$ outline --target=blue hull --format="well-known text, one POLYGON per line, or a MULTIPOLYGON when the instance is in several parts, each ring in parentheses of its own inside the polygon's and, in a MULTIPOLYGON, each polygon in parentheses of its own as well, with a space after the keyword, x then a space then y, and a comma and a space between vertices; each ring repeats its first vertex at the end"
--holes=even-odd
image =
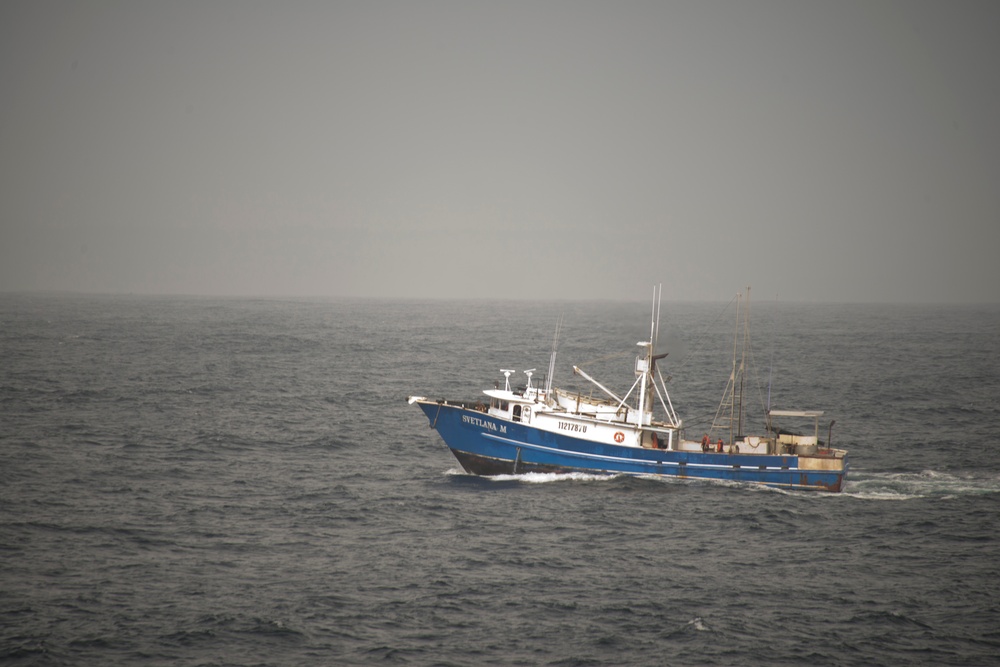
POLYGON ((456 405, 420 402, 420 407, 466 471, 479 475, 518 474, 530 472, 580 472, 610 474, 655 475, 757 483, 780 488, 837 492, 841 490, 849 464, 845 457, 842 470, 805 470, 799 468, 799 457, 794 455, 727 454, 647 449, 598 443, 494 417, 456 405))

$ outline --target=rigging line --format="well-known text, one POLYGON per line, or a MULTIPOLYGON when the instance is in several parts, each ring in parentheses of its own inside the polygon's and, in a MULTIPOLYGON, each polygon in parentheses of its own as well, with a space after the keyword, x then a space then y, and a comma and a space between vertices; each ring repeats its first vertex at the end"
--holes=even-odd
POLYGON ((768 384, 767 401, 765 409, 765 416, 770 412, 771 402, 772 375, 773 373, 773 361, 775 345, 774 342, 775 338, 777 309, 777 303, 778 295, 776 292, 775 299, 775 303, 776 307, 772 316, 771 346, 769 366, 768 384))
POLYGON ((749 366, 753 376, 754 384, 757 390, 758 395, 758 399, 762 408, 764 407, 761 379, 759 369, 756 363, 756 358, 754 354, 752 339, 748 341, 748 350, 749 366))
POLYGON ((706 430, 710 432, 714 430, 714 425, 708 415, 693 417, 688 416, 685 420, 685 428, 691 430, 697 431, 702 429, 697 427, 700 425, 704 425, 706 430))
POLYGON ((749 365, 752 372, 758 395, 758 400, 761 408, 765 410, 765 420, 766 418, 766 410, 768 406, 765 405, 760 375, 753 349, 752 336, 748 341, 748 349, 749 365))
POLYGON ((580 368, 584 368, 593 364, 630 355, 634 354, 632 350, 628 350, 626 351, 613 353, 596 358, 583 363, 575 364, 580 368))
POLYGON ((559 317, 556 324, 552 348, 545 385, 545 393, 549 394, 551 390, 555 371, 555 364, 557 355, 559 335, 565 318, 564 311, 559 317))
POLYGON ((703 344, 709 333, 717 322, 725 315, 736 300, 738 296, 734 296, 718 313, 714 320, 703 329, 701 334, 685 357, 677 362, 677 364, 672 366, 672 371, 676 372, 684 368, 690 359, 694 357, 695 353, 700 351, 703 344))
MULTIPOLYGON (((767 412, 770 407, 770 385, 771 380, 769 368, 768 387, 768 401, 765 403, 763 394, 760 371, 756 361, 753 344, 753 337, 750 333, 749 323, 746 329, 745 344, 748 370, 752 377, 753 382, 756 386, 759 404, 764 413, 765 421, 767 418, 767 412)), ((771 347, 771 363, 773 367, 774 343, 774 335, 776 327, 774 325, 774 315, 772 312, 771 347)))

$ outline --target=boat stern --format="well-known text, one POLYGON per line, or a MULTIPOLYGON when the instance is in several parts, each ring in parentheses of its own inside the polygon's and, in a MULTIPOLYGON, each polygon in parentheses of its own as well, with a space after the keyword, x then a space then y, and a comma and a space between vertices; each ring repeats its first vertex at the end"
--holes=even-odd
POLYGON ((832 492, 841 492, 848 469, 848 459, 846 450, 834 450, 828 449, 818 451, 815 455, 803 456, 798 456, 798 467, 804 479, 809 479, 805 486, 823 489, 832 492))

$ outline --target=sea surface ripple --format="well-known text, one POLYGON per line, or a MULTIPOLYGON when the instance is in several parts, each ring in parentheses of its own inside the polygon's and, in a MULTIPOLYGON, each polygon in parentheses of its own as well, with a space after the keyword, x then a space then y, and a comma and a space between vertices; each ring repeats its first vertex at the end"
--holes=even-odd
MULTIPOLYGON (((596 475, 522 475, 485 479, 465 474, 407 395, 471 399, 500 376, 499 368, 546 368, 556 320, 564 318, 555 383, 569 382, 572 363, 627 391, 636 341, 649 335, 648 304, 593 302, 278 300, 2 294, 0 309, 0 662, 13 665, 361 665, 980 665, 1000 662, 1000 307, 754 304, 754 396, 788 409, 826 409, 821 437, 850 450, 852 470, 843 494, 783 492, 744 485, 596 475)), ((695 434, 712 418, 732 364, 732 320, 718 316, 724 304, 663 304, 673 404, 695 434)))

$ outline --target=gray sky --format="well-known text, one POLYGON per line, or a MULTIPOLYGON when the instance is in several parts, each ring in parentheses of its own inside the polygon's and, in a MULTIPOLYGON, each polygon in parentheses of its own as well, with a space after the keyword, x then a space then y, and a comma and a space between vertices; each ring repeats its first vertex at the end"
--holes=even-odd
POLYGON ((839 0, 640 2, 121 2, 0 2, 0 289, 240 295, 646 299, 653 283, 663 282, 665 299, 727 299, 747 283, 759 294, 809 301, 1000 301, 1000 2, 839 0))

